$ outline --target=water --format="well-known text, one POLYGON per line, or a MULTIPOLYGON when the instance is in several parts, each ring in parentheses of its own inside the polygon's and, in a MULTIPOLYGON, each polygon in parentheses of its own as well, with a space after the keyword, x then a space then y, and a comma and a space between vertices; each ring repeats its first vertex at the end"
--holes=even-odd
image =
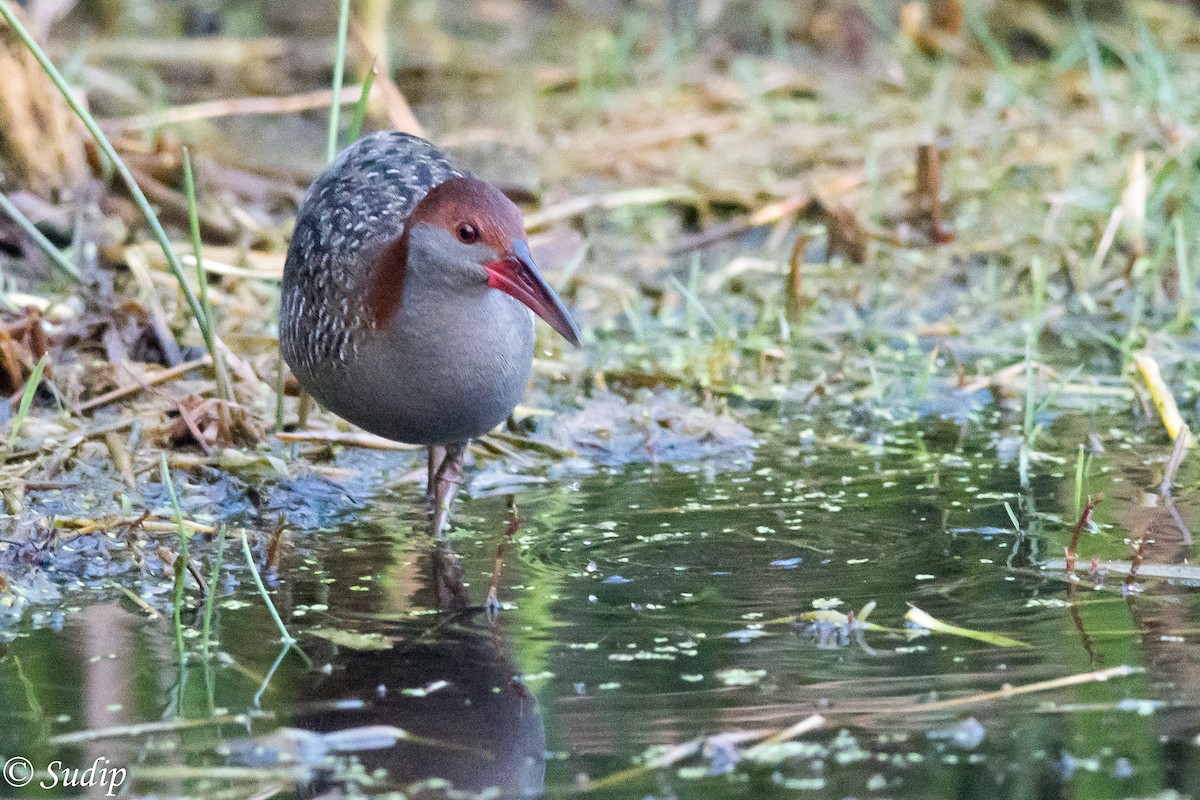
MULTIPOLYGON (((452 538, 436 546, 423 535, 416 488, 376 493, 366 505, 338 512, 339 525, 292 532, 272 594, 312 665, 278 645, 278 635, 231 540, 214 619, 215 658, 203 660, 198 635, 188 636, 189 665, 181 672, 170 620, 153 619, 114 589, 85 586, 56 606, 34 606, 9 634, 0 665, 0 756, 22 755, 35 765, 126 767, 130 795, 232 797, 404 792, 411 796, 562 794, 586 788, 605 797, 1131 797, 1200 792, 1197 592, 1184 581, 1138 580, 1143 591, 1122 597, 1123 574, 1110 574, 1099 591, 1087 580, 1073 590, 1031 560, 1061 555, 1075 515, 1075 462, 1038 462, 1029 490, 1021 490, 1016 465, 997 458, 997 424, 966 428, 945 421, 855 427, 759 414, 747 419, 761 444, 752 455, 715 467, 645 464, 553 479, 521 489, 520 526, 509 540, 505 497, 472 498, 460 506, 452 538), (910 714, 907 707, 1120 666, 1135 668, 1124 677, 910 714), (955 635, 908 636, 903 619, 909 603, 955 626, 1010 636, 1029 646, 1006 648, 955 635), (868 620, 889 629, 857 631, 795 619, 815 604, 845 612, 876 604, 868 620), (819 712, 826 724, 787 742, 753 748, 755 741, 819 712), (54 736, 165 720, 165 727, 64 744, 54 736), (500 543, 505 541, 496 615, 484 608, 500 543), (1016 535, 1004 503, 1016 513, 1029 536, 1016 535)), ((1146 504, 1169 450, 1152 430, 1144 439, 1116 429, 1129 419, 1096 412, 1059 417, 1046 438, 1067 454, 1092 431, 1106 448, 1089 463, 1085 490, 1106 495, 1080 545, 1080 559, 1128 559, 1130 531, 1151 530, 1146 562, 1178 562, 1189 551, 1163 509, 1146 504)), ((1184 470, 1176 496, 1182 521, 1195 526, 1194 474, 1184 470)), ((15 796, 75 796, 47 776, 15 796)), ((139 594, 166 587, 160 575, 121 580, 139 594)), ((185 615, 190 633, 201 627, 195 610, 185 615)), ((169 612, 169 600, 149 595, 148 602, 169 612)), ((203 559, 213 548, 194 540, 203 559)))

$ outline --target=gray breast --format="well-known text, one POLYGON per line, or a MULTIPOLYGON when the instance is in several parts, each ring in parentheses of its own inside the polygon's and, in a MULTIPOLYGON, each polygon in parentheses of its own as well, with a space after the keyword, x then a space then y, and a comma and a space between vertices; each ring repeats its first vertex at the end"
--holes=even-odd
POLYGON ((314 393, 328 409, 360 427, 387 438, 414 444, 449 444, 482 435, 504 421, 523 396, 530 374, 534 341, 533 314, 512 297, 484 286, 473 292, 409 303, 397 326, 364 338, 358 353, 346 367, 341 380, 327 381, 318 376, 313 382, 314 393))

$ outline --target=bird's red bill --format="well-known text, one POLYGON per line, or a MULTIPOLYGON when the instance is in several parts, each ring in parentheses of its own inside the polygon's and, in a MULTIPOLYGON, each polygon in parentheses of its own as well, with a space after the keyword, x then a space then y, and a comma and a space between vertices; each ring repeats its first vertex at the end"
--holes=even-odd
POLYGON ((513 245, 513 253, 502 260, 487 264, 488 285, 508 294, 527 306, 574 346, 580 346, 579 330, 565 306, 537 269, 526 244, 518 238, 513 245))

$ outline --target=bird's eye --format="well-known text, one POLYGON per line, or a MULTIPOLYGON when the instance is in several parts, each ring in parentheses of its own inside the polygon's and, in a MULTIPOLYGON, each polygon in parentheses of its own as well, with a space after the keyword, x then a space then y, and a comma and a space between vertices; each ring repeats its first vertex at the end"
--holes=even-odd
POLYGON ((473 244, 477 242, 479 238, 479 231, 475 226, 469 223, 461 223, 457 230, 457 235, 460 241, 466 244, 473 244))

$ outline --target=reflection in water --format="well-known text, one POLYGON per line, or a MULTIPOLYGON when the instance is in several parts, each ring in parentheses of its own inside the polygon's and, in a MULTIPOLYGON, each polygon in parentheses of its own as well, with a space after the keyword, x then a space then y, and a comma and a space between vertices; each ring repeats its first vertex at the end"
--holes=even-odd
MULTIPOLYGON (((1142 446, 1125 451, 1114 433, 1101 465, 1086 473, 1080 495, 1106 495, 1079 546, 1082 581, 1072 586, 1044 562, 1061 557, 1076 520, 1074 473, 1035 474, 1022 495, 1015 467, 998 467, 986 440, 954 430, 887 449, 782 445, 773 433, 756 452, 754 472, 714 472, 635 468, 581 478, 574 492, 553 481, 524 493, 528 524, 509 540, 498 500, 475 500, 463 506, 452 546, 427 539, 410 498, 381 503, 335 530, 297 531, 277 577, 275 603, 318 669, 289 654, 268 682, 277 633, 243 565, 229 565, 215 607, 215 658, 203 660, 196 640, 181 671, 168 619, 148 617, 128 602, 67 615, 62 632, 32 616, 0 656, 0 758, 17 751, 38 762, 85 766, 98 754, 130 768, 130 796, 264 797, 301 777, 304 795, 403 792, 410 796, 458 796, 418 782, 437 777, 467 791, 517 796, 572 788, 589 778, 595 799, 675 794, 698 798, 887 796, 897 798, 1164 797, 1164 790, 1200 798, 1200 597, 1192 580, 1195 549, 1178 523, 1197 529, 1197 460, 1184 463, 1172 507, 1155 491, 1162 479, 1142 446), (668 768, 638 772, 639 756, 677 755, 698 738, 786 728, 818 711, 829 725, 774 748, 698 749, 668 768), (813 640, 785 622, 819 605, 858 610, 875 602, 864 649, 833 635, 813 640), (909 602, 950 623, 1018 638, 1032 647, 1003 649, 959 636, 909 636, 899 628, 909 602), (977 701, 971 696, 1125 666, 1123 677, 977 701), (1110 570, 1098 591, 1085 565, 1125 560, 1145 541, 1139 592, 1122 592, 1127 570, 1110 570), (493 623, 481 607, 491 584, 501 588, 508 609, 493 623), (495 580, 497 539, 507 542, 504 580, 495 580), (244 744, 297 754, 305 769, 244 744), (961 703, 919 714, 910 709, 937 700, 961 703), (248 729, 233 717, 259 708, 248 729), (518 677, 538 687, 532 698, 518 677)), ((1057 442, 1076 442, 1110 423, 1077 417, 1057 423, 1057 442)), ((158 578, 128 587, 155 604, 158 578)))
MULTIPOLYGON (((325 733, 372 726, 395 726, 411 736, 391 746, 361 751, 358 758, 368 770, 386 769, 389 784, 397 787, 432 778, 446 779, 459 789, 478 791, 494 788, 511 795, 540 794, 544 783, 545 733, 543 720, 535 699, 520 682, 497 626, 478 608, 470 609, 459 558, 446 540, 440 540, 421 557, 422 588, 417 592, 443 613, 380 628, 381 633, 396 640, 394 648, 381 651, 342 650, 334 660, 330 676, 313 675, 313 685, 298 687, 298 696, 315 701, 293 715, 293 727, 325 733)), ((319 794, 328 776, 308 787, 319 794)))
MULTIPOLYGON (((113 603, 89 607, 83 610, 78 646, 81 651, 81 663, 85 664, 82 683, 82 701, 83 719, 89 729, 103 728, 129 721, 127 717, 133 693, 126 663, 115 656, 120 653, 126 653, 130 650, 129 615, 113 603)), ((79 764, 110 764, 108 757, 110 753, 102 744, 92 742, 85 746, 79 764)), ((107 794, 109 787, 97 784, 86 788, 87 797, 99 797, 107 794)))

